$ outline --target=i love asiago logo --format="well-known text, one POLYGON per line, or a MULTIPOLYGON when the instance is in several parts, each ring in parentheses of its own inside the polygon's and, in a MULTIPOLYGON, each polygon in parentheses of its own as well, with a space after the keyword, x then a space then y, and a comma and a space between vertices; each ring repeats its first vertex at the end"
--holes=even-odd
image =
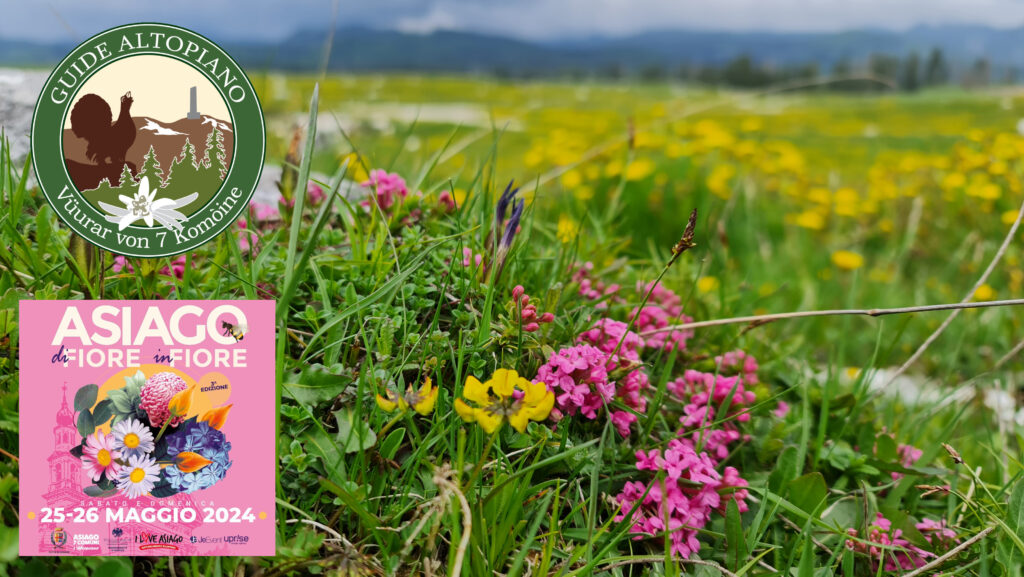
POLYGON ((192 250, 223 232, 246 208, 259 181, 265 152, 265 126, 261 108, 251 83, 237 63, 215 43, 187 29, 164 24, 146 23, 125 25, 102 32, 76 47, 51 73, 37 101, 32 124, 32 146, 35 171, 41 190, 60 219, 73 231, 94 244, 118 254, 140 257, 170 256, 192 250))

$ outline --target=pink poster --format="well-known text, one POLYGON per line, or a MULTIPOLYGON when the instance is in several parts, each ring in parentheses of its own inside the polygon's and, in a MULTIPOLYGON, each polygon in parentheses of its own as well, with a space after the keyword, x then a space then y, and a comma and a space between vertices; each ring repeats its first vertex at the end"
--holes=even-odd
POLYGON ((20 555, 273 555, 275 551, 275 430, 274 301, 22 301, 20 307, 20 555))

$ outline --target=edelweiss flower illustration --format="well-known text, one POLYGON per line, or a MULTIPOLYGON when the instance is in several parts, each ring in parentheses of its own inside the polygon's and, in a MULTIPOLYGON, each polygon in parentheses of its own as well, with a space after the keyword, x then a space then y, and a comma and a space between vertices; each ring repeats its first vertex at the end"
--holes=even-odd
POLYGON ((167 198, 154 199, 157 189, 150 190, 148 177, 143 176, 139 188, 132 199, 124 195, 119 195, 119 199, 125 204, 124 208, 101 202, 97 203, 112 216, 106 217, 109 222, 119 223, 119 230, 123 230, 141 218, 149 227, 156 221, 166 228, 178 230, 182 228, 180 221, 186 220, 185 215, 176 210, 191 203, 198 197, 198 193, 193 193, 176 200, 167 198))

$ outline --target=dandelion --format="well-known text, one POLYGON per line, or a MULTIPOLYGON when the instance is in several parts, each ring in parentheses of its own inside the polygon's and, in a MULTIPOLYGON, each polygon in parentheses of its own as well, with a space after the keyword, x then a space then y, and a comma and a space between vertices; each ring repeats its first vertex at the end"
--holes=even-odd
POLYGON ((129 457, 126 465, 120 469, 117 479, 117 486, 122 495, 131 498, 135 498, 145 495, 152 490, 159 479, 160 467, 153 458, 147 455, 129 457))
POLYGON ((455 412, 466 422, 476 422, 489 434, 497 432, 505 421, 519 432, 524 432, 529 421, 543 421, 550 415, 556 398, 543 382, 532 382, 519 376, 516 371, 502 368, 495 371, 490 379, 484 383, 472 376, 468 377, 463 389, 463 399, 456 399, 454 403, 455 412))
POLYGON ((151 453, 155 447, 153 435, 150 429, 141 422, 132 417, 113 425, 112 431, 114 442, 114 446, 126 458, 151 453))
POLYGON ((996 292, 990 285, 982 283, 975 291, 972 298, 976 301, 987 301, 994 300, 996 296, 996 292))
POLYGON ((862 267, 864 263, 864 258, 860 254, 853 252, 844 250, 834 251, 831 257, 832 263, 840 269, 852 271, 862 267))
POLYGON ((83 451, 82 461, 84 470, 93 481, 99 481, 104 474, 109 479, 116 477, 120 469, 120 464, 116 461, 122 457, 120 452, 116 450, 114 436, 106 435, 101 431, 97 431, 87 436, 83 451))
POLYGON ((719 278, 712 276, 702 276, 697 281, 697 288, 700 293, 708 293, 717 291, 720 285, 719 278))
POLYGON ((385 389, 384 396, 377 394, 375 400, 380 409, 389 413, 399 410, 404 412, 411 408, 420 415, 427 416, 434 410, 439 388, 432 385, 431 377, 426 377, 421 387, 414 391, 410 384, 404 395, 400 396, 389 390, 385 389))

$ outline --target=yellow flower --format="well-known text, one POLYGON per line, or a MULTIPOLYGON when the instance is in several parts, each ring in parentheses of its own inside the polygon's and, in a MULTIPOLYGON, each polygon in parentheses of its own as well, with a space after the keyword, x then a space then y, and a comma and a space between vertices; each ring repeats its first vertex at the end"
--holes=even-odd
POLYGON ((212 461, 195 452, 180 452, 173 458, 174 465, 184 473, 192 473, 197 471, 212 463, 212 461))
POLYGON ((228 405, 210 410, 203 414, 199 420, 202 422, 208 422, 209 426, 219 430, 225 423, 229 412, 233 404, 228 404, 228 405))
POLYGON ((434 409, 438 393, 438 387, 432 385, 431 377, 426 377, 419 390, 414 390, 410 384, 404 395, 400 396, 389 390, 385 389, 385 397, 378 393, 375 398, 376 403, 381 410, 390 413, 396 410, 407 411, 410 407, 416 412, 424 416, 429 415, 434 409))
POLYGON ((579 186, 582 182, 582 174, 577 170, 570 170, 563 174, 560 179, 563 186, 570 189, 579 186))
POLYGON ((845 270, 855 270, 863 266, 864 262, 864 258, 859 254, 854 252, 843 250, 839 250, 832 254, 831 259, 834 265, 845 270))
POLYGON ((544 383, 534 383, 518 375, 515 370, 497 369, 487 383, 482 383, 473 376, 468 376, 463 389, 463 399, 455 399, 454 406, 456 413, 466 422, 475 422, 490 435, 498 430, 506 420, 519 432, 524 432, 529 421, 541 421, 547 418, 554 405, 554 395, 544 383))
POLYGON ((170 401, 168 407, 171 417, 187 416, 189 409, 190 409, 193 396, 196 385, 194 384, 189 388, 174 395, 170 401))
POLYGON ((627 181, 636 181, 644 179, 652 173, 655 168, 654 164, 651 160, 644 158, 636 159, 627 166, 625 176, 627 181))
POLYGON ((989 284, 981 284, 975 291, 973 297, 975 301, 985 301, 994 300, 996 296, 996 292, 989 284))
POLYGON ((578 229, 578 225, 572 218, 565 214, 561 214, 559 218, 557 226, 557 238, 563 243, 569 243, 576 237, 578 229))
POLYGON ((719 280, 713 276, 706 276, 704 277, 700 277, 697 282, 697 288, 699 292, 704 293, 712 292, 718 289, 720 285, 719 280))
POLYGON ((805 211, 794 216, 794 223, 800 227, 813 230, 822 230, 825 226, 825 221, 823 217, 819 212, 813 211, 805 211))

